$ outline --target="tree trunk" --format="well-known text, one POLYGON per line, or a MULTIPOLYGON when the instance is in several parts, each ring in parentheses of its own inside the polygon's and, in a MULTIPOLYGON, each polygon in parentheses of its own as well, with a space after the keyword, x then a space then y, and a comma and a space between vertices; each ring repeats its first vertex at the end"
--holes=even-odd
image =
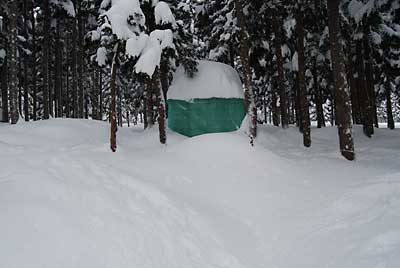
POLYGON ((99 89, 98 87, 99 95, 99 109, 98 120, 103 120, 103 90, 102 92, 103 86, 103 76, 102 69, 100 68, 98 69, 99 73, 99 89))
POLYGON ((151 128, 154 124, 154 119, 153 106, 154 108, 153 101, 153 84, 151 80, 151 78, 146 78, 145 86, 146 86, 145 96, 146 106, 146 120, 147 124, 145 124, 145 128, 151 128))
POLYGON ((116 152, 117 147, 116 140, 117 125, 116 114, 116 74, 118 65, 117 58, 117 56, 119 51, 118 46, 117 44, 114 50, 114 54, 111 71, 111 81, 110 85, 111 87, 111 97, 110 118, 111 125, 110 132, 110 149, 111 147, 112 152, 116 152))
POLYGON ((35 16, 34 5, 32 2, 31 15, 32 35, 32 59, 31 63, 32 63, 31 69, 32 75, 32 98, 33 104, 32 117, 35 122, 37 119, 37 81, 36 60, 36 21, 35 16))
POLYGON ((275 43, 274 41, 275 48, 275 52, 277 60, 278 80, 279 95, 280 99, 280 103, 281 125, 283 129, 288 128, 289 124, 288 115, 287 100, 287 96, 285 88, 284 79, 283 57, 282 56, 282 24, 281 20, 277 18, 277 15, 272 15, 272 27, 274 32, 275 38, 275 43))
POLYGON ((8 74, 7 69, 7 59, 6 57, 1 67, 0 82, 1 80, 1 87, 2 107, 2 114, 1 119, 2 117, 2 122, 9 122, 9 116, 8 97, 8 83, 7 78, 8 74))
POLYGON ((345 77, 345 70, 343 52, 339 40, 339 0, 330 0, 328 3, 328 11, 329 31, 331 50, 332 65, 333 69, 335 88, 335 100, 337 120, 340 148, 342 155, 349 160, 354 160, 355 156, 354 151, 354 146, 352 134, 351 112, 349 90, 345 77))
POLYGON ((93 66, 92 77, 93 82, 92 91, 92 96, 91 100, 92 106, 92 119, 99 120, 99 111, 98 107, 99 99, 99 83, 100 85, 99 76, 99 67, 95 65, 93 66))
POLYGON ((78 44, 77 48, 76 46, 78 59, 77 64, 77 68, 78 90, 79 88, 78 95, 78 117, 80 118, 84 118, 84 76, 84 63, 85 65, 84 58, 84 53, 83 49, 84 41, 84 24, 83 17, 82 13, 81 0, 75 2, 77 2, 77 8, 78 12, 77 16, 78 32, 77 38, 78 36, 78 44))
POLYGON ((62 117, 62 84, 62 44, 60 38, 60 19, 58 19, 56 23, 56 35, 55 56, 55 109, 55 117, 62 117))
POLYGON ((368 45, 369 40, 366 36, 364 39, 364 44, 365 72, 365 86, 364 90, 365 98, 365 107, 366 111, 365 118, 365 133, 368 137, 372 137, 374 133, 374 125, 373 127, 374 119, 374 111, 373 113, 374 106, 373 101, 374 103, 373 96, 373 85, 372 60, 371 60, 369 44, 368 45))
POLYGON ((280 123, 278 107, 277 109, 277 100, 276 93, 273 89, 271 93, 272 95, 271 101, 272 119, 273 125, 278 127, 280 123))
POLYGON ((320 128, 325 127, 325 119, 323 109, 323 103, 321 94, 321 90, 318 79, 318 68, 316 59, 315 58, 313 65, 313 80, 315 95, 316 112, 317 120, 317 127, 320 128))
POLYGON ((153 88, 156 94, 157 99, 158 113, 159 135, 159 139, 161 144, 166 144, 167 137, 166 134, 166 115, 165 110, 166 112, 165 100, 162 87, 160 81, 160 74, 158 68, 156 68, 155 72, 153 75, 152 81, 153 85, 153 88))
MULTIPOLYGON (((168 66, 165 62, 161 62, 160 70, 159 73, 163 95, 163 99, 166 100, 167 98, 167 93, 169 86, 169 79, 168 75, 169 69, 168 71, 168 66)), ((165 106, 165 110, 166 116, 167 117, 168 106, 167 102, 164 102, 165 106)))
POLYGON ((302 118, 301 116, 301 121, 303 137, 303 143, 305 147, 310 147, 311 145, 310 115, 309 114, 309 106, 307 98, 307 91, 305 83, 305 67, 304 44, 304 30, 303 17, 303 13, 301 8, 299 8, 296 18, 297 23, 296 28, 297 28, 298 56, 298 60, 299 70, 298 74, 299 88, 299 104, 301 112, 302 118))
POLYGON ((18 95, 17 60, 17 16, 18 10, 17 5, 17 1, 11 1, 10 12, 10 61, 9 68, 10 76, 9 80, 10 84, 10 112, 11 124, 16 124, 19 118, 18 107, 18 95))
POLYGON ((50 47, 50 18, 51 14, 50 13, 49 0, 43 0, 44 23, 43 30, 44 34, 43 43, 43 71, 43 100, 44 110, 43 119, 49 119, 50 110, 49 103, 50 101, 49 96, 50 92, 49 81, 49 69, 50 57, 49 53, 50 47))
POLYGON ((387 78, 385 91, 386 99, 386 103, 387 121, 387 125, 388 129, 395 129, 395 125, 393 115, 392 109, 391 92, 391 84, 388 78, 387 78))
POLYGON ((72 60, 71 64, 72 80, 72 117, 74 118, 78 118, 79 116, 78 91, 78 86, 77 79, 78 81, 77 64, 77 57, 78 57, 77 53, 78 49, 77 39, 77 19, 73 17, 72 22, 72 37, 71 35, 72 43, 72 60))
MULTIPOLYGON (((28 63, 29 65, 28 55, 25 55, 24 60, 24 117, 25 121, 29 121, 29 95, 28 76, 28 63)), ((24 14, 23 18, 24 22, 24 37, 27 41, 28 39, 28 4, 27 0, 24 0, 23 5, 23 10, 24 14)))
POLYGON ((252 84, 252 73, 249 61, 249 37, 246 28, 246 23, 245 16, 243 12, 242 0, 235 0, 235 8, 239 26, 240 28, 239 34, 240 48, 240 58, 243 68, 244 81, 245 93, 245 104, 247 109, 247 113, 249 117, 249 130, 250 142, 252 146, 254 144, 254 140, 257 135, 257 108, 255 104, 254 94, 252 84))

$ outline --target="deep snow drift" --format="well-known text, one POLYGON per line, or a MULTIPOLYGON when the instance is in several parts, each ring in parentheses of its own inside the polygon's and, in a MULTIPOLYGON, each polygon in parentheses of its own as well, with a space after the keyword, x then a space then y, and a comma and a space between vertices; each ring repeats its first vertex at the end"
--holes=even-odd
POLYGON ((301 146, 301 137, 295 129, 282 130, 274 127, 262 127, 255 148, 249 146, 248 138, 241 133, 212 134, 189 139, 169 132, 167 147, 158 144, 156 128, 146 131, 135 128, 123 128, 118 131, 118 153, 110 153, 108 142, 108 125, 102 122, 64 119, 20 124, 16 126, 0 125, 0 268, 23 267, 142 268, 225 268, 308 267, 400 267, 400 132, 380 129, 372 140, 363 137, 359 128, 355 128, 357 161, 352 163, 344 160, 338 154, 336 128, 313 129, 313 145, 310 150, 301 146))

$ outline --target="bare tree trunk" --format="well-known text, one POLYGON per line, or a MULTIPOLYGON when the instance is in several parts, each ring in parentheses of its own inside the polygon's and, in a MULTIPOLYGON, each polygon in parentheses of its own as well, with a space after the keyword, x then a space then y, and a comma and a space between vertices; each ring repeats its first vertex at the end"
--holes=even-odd
POLYGON ((277 104, 277 94, 275 90, 276 87, 274 85, 273 88, 271 91, 271 101, 272 119, 273 125, 278 127, 280 123, 280 118, 278 109, 277 104))
POLYGON ((300 7, 297 14, 296 19, 297 36, 298 40, 297 39, 298 45, 298 60, 299 70, 298 74, 299 88, 299 104, 301 111, 301 121, 303 137, 303 143, 305 147, 310 147, 311 145, 310 115, 309 114, 309 106, 307 98, 307 91, 305 83, 305 72, 304 39, 304 32, 303 15, 302 8, 300 7))
POLYGON ((117 147, 116 140, 117 125, 116 112, 116 74, 118 65, 117 58, 117 57, 119 51, 118 46, 117 44, 114 50, 114 54, 111 71, 111 97, 110 118, 111 126, 110 133, 110 147, 112 151, 112 152, 116 152, 117 147))
POLYGON ((55 56, 55 109, 55 117, 62 117, 62 53, 62 44, 60 38, 60 24, 61 22, 59 18, 56 23, 56 35, 55 56))
POLYGON ((392 109, 391 90, 391 84, 388 78, 387 78, 385 91, 386 99, 386 103, 387 121, 387 125, 388 129, 395 129, 395 125, 393 115, 392 109))
MULTIPOLYGON (((167 96, 167 92, 169 87, 168 66, 166 63, 162 62, 161 63, 160 69, 159 73, 163 95, 163 99, 166 100, 167 96)), ((168 106, 167 102, 163 102, 165 103, 165 112, 167 116, 168 106)))
POLYGON ((84 39, 84 24, 83 17, 82 13, 81 0, 75 2, 77 2, 77 8, 78 12, 77 16, 78 32, 78 44, 80 44, 76 47, 77 51, 78 60, 77 63, 77 68, 78 90, 79 88, 78 95, 78 117, 80 118, 84 118, 84 76, 84 63, 85 65, 84 58, 84 53, 83 49, 84 39))
POLYGON ((99 76, 99 67, 95 65, 93 66, 92 77, 93 82, 92 91, 92 96, 91 100, 92 106, 92 119, 99 120, 99 111, 98 107, 99 101, 99 83, 100 85, 99 76))
POLYGON ((35 16, 34 5, 32 2, 31 15, 32 35, 32 64, 31 68, 32 76, 32 93, 33 109, 32 113, 33 113, 32 117, 35 122, 37 119, 37 81, 36 60, 36 21, 35 16))
POLYGON ((42 51, 43 49, 43 100, 44 110, 43 119, 49 119, 50 111, 49 103, 50 101, 49 96, 50 92, 49 81, 49 69, 50 57, 49 53, 50 47, 50 13, 49 0, 43 0, 44 23, 43 30, 44 31, 43 46, 42 51))
POLYGON ((245 16, 243 10, 242 0, 235 0, 235 8, 239 26, 240 28, 240 58, 243 68, 244 79, 245 93, 245 102, 249 119, 249 130, 250 142, 252 146, 254 144, 254 140, 257 135, 257 108, 255 104, 254 94, 252 84, 252 73, 249 61, 249 37, 246 28, 246 23, 245 16))
POLYGON ((345 77, 345 69, 342 49, 339 40, 339 0, 328 0, 328 9, 329 31, 331 50, 332 65, 333 69, 335 85, 335 101, 340 148, 342 155, 349 160, 354 160, 355 156, 354 151, 354 146, 352 134, 351 112, 349 90, 345 77))
POLYGON ((72 61, 71 65, 72 79, 72 118, 78 118, 79 116, 78 91, 78 86, 77 79, 78 81, 77 63, 78 59, 76 58, 78 57, 77 53, 78 49, 77 39, 77 19, 73 17, 72 22, 72 37, 71 35, 72 43, 72 61))
POLYGON ((146 120, 147 124, 145 124, 145 128, 151 128, 154 124, 154 119, 153 106, 154 108, 153 101, 153 84, 151 80, 151 78, 147 78, 145 83, 146 89, 145 93, 146 109, 146 120))
POLYGON ((2 108, 2 114, 1 119, 2 117, 2 122, 9 122, 9 118, 8 95, 8 83, 7 75, 8 77, 7 68, 7 59, 6 57, 1 67, 0 82, 1 80, 2 108))
MULTIPOLYGON (((29 121, 29 95, 28 76, 28 65, 29 63, 28 56, 25 56, 24 61, 24 117, 25 121, 29 121)), ((24 17, 23 15, 24 25, 24 37, 27 41, 28 39, 28 4, 27 0, 24 0, 23 5, 23 9, 24 17)))
POLYGON ((157 67, 153 75, 152 80, 153 88, 156 94, 157 99, 158 113, 159 135, 159 139, 161 144, 166 144, 167 137, 166 134, 166 115, 165 110, 166 112, 165 100, 164 96, 163 89, 160 82, 160 74, 158 69, 157 67))
POLYGON ((362 95, 364 99, 364 132, 367 137, 371 137, 374 133, 373 120, 373 109, 372 100, 371 79, 372 71, 369 66, 370 62, 369 48, 368 41, 364 39, 364 43, 363 50, 360 52, 365 51, 363 56, 361 54, 360 59, 362 62, 361 71, 363 71, 363 80, 364 78, 363 87, 364 85, 362 95), (363 59, 364 56, 365 62, 363 59))
POLYGON ((282 48, 281 50, 282 44, 282 24, 280 16, 278 20, 277 15, 273 15, 272 20, 272 27, 274 32, 275 38, 275 52, 277 59, 278 81, 280 103, 281 125, 283 129, 288 128, 289 124, 288 115, 287 100, 287 96, 284 83, 284 70, 283 65, 282 48))
POLYGON ((10 78, 9 83, 10 81, 10 86, 9 90, 10 92, 10 112, 11 124, 16 124, 19 118, 18 107, 18 88, 17 79, 18 81, 17 74, 17 34, 18 36, 17 29, 17 11, 18 13, 17 5, 17 1, 11 1, 10 10, 10 58, 9 68, 10 78))
POLYGON ((315 95, 316 112, 317 118, 317 127, 320 128, 325 127, 325 119, 323 109, 323 103, 321 94, 321 90, 318 79, 318 69, 316 60, 314 60, 313 73, 313 79, 315 95))
POLYGON ((102 73, 103 75, 101 68, 98 69, 99 73, 99 89, 98 87, 99 95, 99 109, 98 120, 103 120, 103 90, 102 92, 103 86, 103 80, 102 73))

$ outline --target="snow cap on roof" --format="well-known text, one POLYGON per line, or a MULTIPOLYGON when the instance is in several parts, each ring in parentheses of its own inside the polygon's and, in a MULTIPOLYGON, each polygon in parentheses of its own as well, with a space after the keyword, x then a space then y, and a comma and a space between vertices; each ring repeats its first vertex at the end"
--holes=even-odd
POLYGON ((185 73, 184 69, 181 65, 175 73, 173 81, 168 91, 168 99, 182 100, 189 101, 193 99, 227 98, 233 98, 244 99, 244 93, 241 81, 239 75, 231 66, 217 62, 201 60, 198 65, 198 71, 193 78, 188 77, 185 73))

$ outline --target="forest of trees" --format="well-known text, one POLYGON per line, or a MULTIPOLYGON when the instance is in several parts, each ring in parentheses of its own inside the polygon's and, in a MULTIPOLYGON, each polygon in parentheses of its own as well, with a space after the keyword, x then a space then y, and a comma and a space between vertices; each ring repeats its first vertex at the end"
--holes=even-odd
POLYGON ((167 114, 165 99, 174 72, 178 66, 183 66, 188 76, 196 75, 197 59, 208 59, 232 65, 240 73, 244 86, 246 104, 250 128, 248 132, 252 143, 257 134, 257 124, 271 124, 285 128, 292 124, 300 128, 306 148, 312 145, 311 124, 315 121, 318 128, 336 124, 338 129, 340 149, 343 156, 350 160, 354 159, 352 124, 362 125, 366 136, 372 137, 381 122, 392 130, 400 119, 400 0, 164 0, 2 0, 0 4, 0 95, 1 121, 16 124, 19 120, 32 121, 53 118, 82 118, 111 121, 111 150, 116 151, 115 133, 118 125, 142 122, 145 128, 158 124, 161 144, 166 142, 165 121, 167 114))

